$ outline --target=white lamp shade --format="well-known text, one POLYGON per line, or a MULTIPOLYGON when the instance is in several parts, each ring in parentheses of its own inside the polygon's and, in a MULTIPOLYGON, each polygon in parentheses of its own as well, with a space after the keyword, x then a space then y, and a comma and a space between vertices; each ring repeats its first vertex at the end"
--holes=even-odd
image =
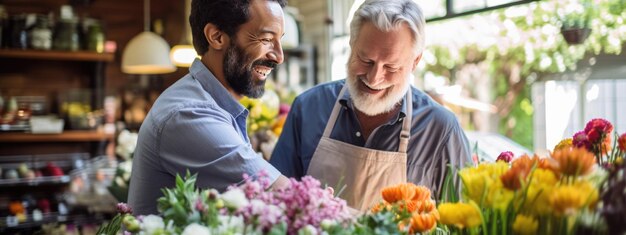
POLYGON ((179 67, 190 67, 190 66, 194 60, 194 59, 198 57, 197 53, 193 47, 193 46, 189 45, 185 45, 181 44, 182 45, 177 45, 173 47, 170 53, 170 58, 171 60, 174 64, 175 65, 179 67))
POLYGON ((158 35, 148 31, 144 31, 131 39, 126 47, 125 47, 122 58, 122 70, 124 73, 135 74, 160 74, 173 72, 177 69, 172 63, 169 56, 170 48, 168 43, 158 35))

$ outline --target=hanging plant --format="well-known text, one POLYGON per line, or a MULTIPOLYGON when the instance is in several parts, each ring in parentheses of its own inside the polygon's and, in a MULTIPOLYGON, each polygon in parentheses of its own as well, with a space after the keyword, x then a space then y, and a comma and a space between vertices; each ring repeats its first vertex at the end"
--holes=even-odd
POLYGON ((579 2, 575 1, 566 6, 564 10, 563 16, 561 18, 561 33, 566 41, 569 45, 573 45, 582 44, 589 36, 591 32, 591 24, 592 20, 595 16, 595 8, 592 3, 588 0, 583 0, 579 2))

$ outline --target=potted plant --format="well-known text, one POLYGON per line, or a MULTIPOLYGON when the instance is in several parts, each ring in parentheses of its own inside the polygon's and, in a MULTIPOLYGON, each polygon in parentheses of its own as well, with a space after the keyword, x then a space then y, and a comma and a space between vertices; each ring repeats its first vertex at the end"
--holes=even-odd
POLYGON ((594 12, 594 7, 590 0, 581 0, 580 2, 572 3, 571 2, 564 6, 565 13, 561 16, 561 33, 568 44, 572 45, 581 44, 587 39, 591 32, 591 22, 593 18, 594 12))

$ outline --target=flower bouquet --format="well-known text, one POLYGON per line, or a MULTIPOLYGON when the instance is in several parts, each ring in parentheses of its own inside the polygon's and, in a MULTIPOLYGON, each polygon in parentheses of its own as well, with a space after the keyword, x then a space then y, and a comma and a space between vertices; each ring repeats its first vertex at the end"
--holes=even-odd
POLYGON ((372 210, 373 215, 381 213, 390 213, 393 215, 392 220, 397 224, 397 230, 391 233, 396 234, 400 233, 404 234, 427 233, 433 231, 436 227, 439 216, 436 206, 435 201, 431 199, 431 193, 429 189, 423 186, 418 186, 411 183, 404 183, 384 188, 381 193, 384 201, 373 207, 372 210))
MULTIPOLYGON (((439 225, 445 230, 453 234, 594 234, 607 232, 606 221, 615 220, 623 226, 625 216, 623 210, 626 203, 626 179, 614 173, 615 165, 620 166, 624 153, 626 135, 618 136, 616 148, 610 149, 612 125, 604 119, 593 119, 586 126, 585 130, 577 133, 573 138, 563 140, 555 148, 549 157, 530 156, 526 155, 515 158, 511 152, 503 152, 495 163, 482 163, 475 167, 467 167, 459 171, 461 181, 462 193, 460 198, 449 196, 442 198, 438 208, 440 216, 439 225), (606 184, 607 168, 610 173, 610 180, 606 184)), ((453 195, 457 188, 448 177, 444 195, 453 195)), ((608 231, 625 231, 616 228, 608 231)))
POLYGON ((176 179, 176 188, 163 190, 164 196, 158 199, 158 209, 161 215, 136 216, 131 215, 132 210, 125 204, 120 204, 118 208, 119 214, 106 226, 102 227, 97 234, 116 234, 123 224, 127 233, 134 234, 318 234, 325 229, 335 229, 349 223, 353 219, 344 201, 333 196, 331 190, 322 189, 319 182, 311 177, 304 177, 301 182, 291 179, 287 188, 270 191, 265 190, 270 184, 269 180, 263 174, 256 180, 246 176, 245 183, 239 186, 231 186, 224 194, 212 189, 200 190, 195 187, 196 175, 192 176, 188 174, 185 180, 178 175, 176 179))

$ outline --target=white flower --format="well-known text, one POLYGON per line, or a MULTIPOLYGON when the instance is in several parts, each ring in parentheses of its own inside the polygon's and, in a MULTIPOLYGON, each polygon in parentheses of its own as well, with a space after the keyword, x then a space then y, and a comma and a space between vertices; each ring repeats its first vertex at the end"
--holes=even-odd
POLYGON ((164 229, 165 225, 163 220, 161 217, 154 215, 146 215, 142 220, 141 226, 141 230, 145 232, 145 234, 153 234, 158 231, 164 229))
POLYGON ((136 147, 138 135, 137 133, 131 133, 131 132, 127 130, 123 130, 119 135, 117 140, 117 144, 115 152, 120 156, 125 159, 130 159, 132 154, 134 153, 136 147))
POLYGON ((217 234, 242 234, 245 226, 244 221, 242 216, 230 216, 218 215, 219 224, 218 228, 213 231, 217 234))
POLYGON ((317 235, 318 233, 316 229, 316 228, 309 224, 303 227, 298 231, 298 235, 317 235))
POLYGON ((320 223, 320 227, 323 229, 328 229, 337 224, 337 222, 333 220, 327 219, 323 219, 320 223))
POLYGON ((189 224, 183 231, 181 235, 210 235, 211 233, 210 229, 209 228, 202 225, 195 223, 191 223, 193 224, 189 224))
POLYGON ((247 206, 249 202, 248 201, 243 191, 239 188, 234 188, 222 194, 221 197, 227 207, 234 209, 238 209, 244 206, 247 206))

